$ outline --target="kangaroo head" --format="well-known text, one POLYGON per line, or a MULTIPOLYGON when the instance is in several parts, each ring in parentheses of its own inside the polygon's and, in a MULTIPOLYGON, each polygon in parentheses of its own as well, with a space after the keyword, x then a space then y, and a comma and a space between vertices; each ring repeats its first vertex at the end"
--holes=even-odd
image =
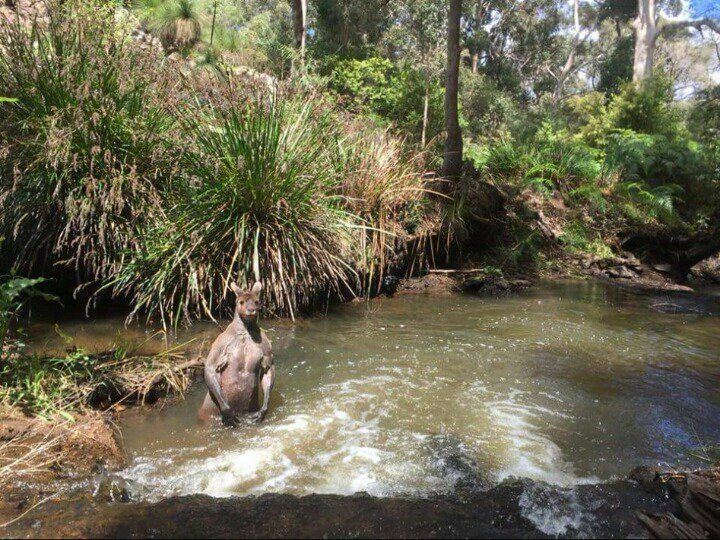
POLYGON ((230 285, 236 296, 236 304, 235 313, 241 319, 246 322, 253 322, 257 321, 260 309, 262 306, 260 300, 260 294, 262 287, 261 282, 256 282, 249 291, 243 291, 235 282, 230 285))

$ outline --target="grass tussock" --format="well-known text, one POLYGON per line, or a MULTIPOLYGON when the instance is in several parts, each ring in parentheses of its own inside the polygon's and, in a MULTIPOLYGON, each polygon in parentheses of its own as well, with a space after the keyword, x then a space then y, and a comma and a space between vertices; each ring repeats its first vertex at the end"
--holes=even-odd
POLYGON ((73 270, 81 283, 114 275, 121 265, 123 251, 137 249, 138 229, 161 212, 158 186, 175 173, 164 138, 172 123, 158 94, 163 91, 162 70, 157 58, 135 48, 116 25, 110 8, 97 5, 83 6, 70 2, 48 9, 48 17, 26 25, 16 21, 0 26, 0 87, 16 101, 2 105, 0 153, 4 156, 0 181, 0 203, 3 207, 1 234, 13 248, 13 266, 25 272, 52 273, 59 265, 73 270))
POLYGON ((338 180, 323 166, 327 150, 324 122, 313 115, 322 114, 307 105, 293 108, 290 104, 253 101, 229 109, 211 108, 188 111, 183 124, 195 144, 183 159, 184 181, 174 194, 174 203, 165 220, 151 228, 142 249, 130 257, 113 285, 116 292, 131 296, 137 312, 159 313, 173 321, 216 314, 232 279, 244 286, 256 279, 266 280, 266 302, 272 311, 291 315, 312 303, 317 296, 327 291, 352 290, 353 268, 348 265, 349 235, 355 218, 342 208, 340 198, 332 194, 338 180))
POLYGON ((5 354, 0 372, 0 386, 3 390, 0 406, 22 411, 27 415, 49 419, 58 415, 72 422, 73 415, 92 409, 106 409, 121 403, 128 404, 157 400, 162 394, 183 393, 189 386, 196 361, 188 361, 173 348, 153 356, 145 356, 121 349, 106 353, 92 354, 73 348, 63 355, 49 356, 15 353, 5 354))

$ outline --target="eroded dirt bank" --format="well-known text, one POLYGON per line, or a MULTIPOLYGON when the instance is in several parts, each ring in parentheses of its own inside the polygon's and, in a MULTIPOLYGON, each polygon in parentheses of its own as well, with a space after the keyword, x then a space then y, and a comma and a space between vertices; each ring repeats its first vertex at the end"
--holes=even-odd
POLYGON ((577 486, 572 492, 572 509, 567 507, 568 492, 530 481, 509 480, 485 492, 476 492, 461 498, 376 498, 363 493, 354 496, 322 495, 297 496, 269 494, 258 497, 217 498, 201 495, 168 498, 156 503, 135 502, 123 503, 102 502, 85 496, 74 500, 48 502, 38 507, 0 533, 9 536, 32 537, 93 537, 108 538, 127 537, 178 538, 343 537, 399 538, 406 537, 477 537, 520 538, 556 536, 584 536, 623 538, 644 535, 644 529, 634 513, 638 510, 653 514, 676 511, 676 503, 657 490, 647 489, 631 481, 621 481, 610 484, 577 486))

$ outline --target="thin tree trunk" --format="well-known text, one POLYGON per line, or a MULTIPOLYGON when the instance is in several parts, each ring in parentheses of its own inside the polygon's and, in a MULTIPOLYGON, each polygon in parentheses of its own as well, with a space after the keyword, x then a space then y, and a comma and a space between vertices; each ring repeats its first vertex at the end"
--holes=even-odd
POLYGON ((575 55, 580 42, 580 32, 579 9, 579 0, 574 0, 573 4, 574 16, 574 33, 571 51, 564 66, 558 76, 555 89, 553 95, 553 101, 557 102, 561 97, 564 87, 566 81, 574 66, 575 55))
POLYGON ((656 24, 656 17, 655 0, 638 0, 638 15, 633 23, 636 36, 633 71, 633 82, 639 82, 644 80, 652 75, 654 54, 657 35, 656 24))
POLYGON ((474 52, 472 56, 472 74, 476 74, 478 70, 479 58, 479 54, 478 52, 474 52))
POLYGON ((215 27, 216 20, 217 4, 217 0, 213 3, 213 13, 211 27, 210 46, 212 47, 213 43, 215 27))
POLYGON ((305 61, 305 50, 307 27, 307 0, 293 0, 294 32, 296 46, 300 53, 300 61, 302 66, 304 67, 305 61))
POLYGON ((458 85, 460 54, 460 24, 462 9, 462 0, 449 0, 448 21, 447 70, 445 93, 445 120, 447 135, 445 143, 442 173, 447 178, 458 180, 462 171, 462 155, 463 145, 461 129, 459 125, 458 106, 458 85))
POLYGON ((426 77, 425 86, 425 91, 423 113, 422 127, 421 138, 421 147, 424 148, 426 144, 426 137, 428 120, 429 102, 429 88, 430 84, 426 77))

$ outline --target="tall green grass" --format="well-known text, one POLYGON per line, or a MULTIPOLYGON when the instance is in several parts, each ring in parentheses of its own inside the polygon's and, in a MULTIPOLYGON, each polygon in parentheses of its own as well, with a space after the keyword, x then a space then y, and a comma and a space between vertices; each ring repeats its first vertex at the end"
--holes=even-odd
POLYGON ((85 6, 71 2, 51 6, 47 19, 37 19, 29 26, 18 20, 0 26, 0 88, 16 102, 0 105, 0 152, 4 157, 0 179, 0 200, 3 206, 0 232, 14 248, 14 268, 37 273, 54 272, 59 264, 75 273, 78 284, 114 275, 121 265, 123 251, 137 249, 138 231, 154 214, 161 212, 158 185, 174 174, 173 160, 169 157, 164 137, 172 123, 157 92, 164 78, 157 59, 136 49, 115 23, 112 9, 94 4, 85 6))
POLYGON ((292 315, 313 303, 319 295, 353 289, 354 269, 349 265, 350 235, 356 218, 341 207, 341 198, 335 194, 339 181, 327 166, 327 127, 314 109, 307 105, 296 110, 283 103, 253 101, 229 109, 211 108, 185 111, 183 123, 195 146, 185 154, 182 164, 185 179, 173 195, 173 204, 165 218, 148 230, 141 249, 127 255, 128 259, 113 285, 115 292, 131 296, 136 312, 158 313, 169 321, 216 314, 231 281, 237 280, 242 287, 259 278, 266 282, 267 304, 272 312, 292 315))

